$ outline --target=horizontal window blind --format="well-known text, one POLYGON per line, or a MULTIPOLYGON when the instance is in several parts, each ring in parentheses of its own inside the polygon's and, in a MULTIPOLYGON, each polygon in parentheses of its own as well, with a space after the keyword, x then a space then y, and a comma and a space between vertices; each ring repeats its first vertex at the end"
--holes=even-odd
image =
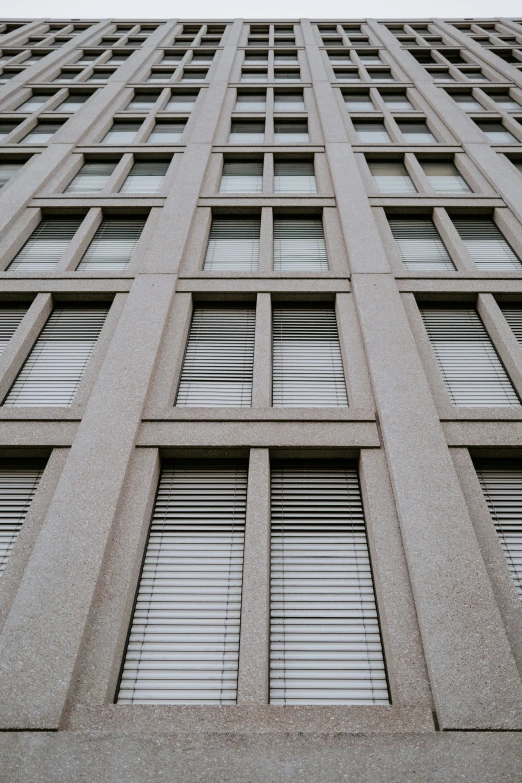
POLYGON ((275 120, 274 125, 274 139, 276 142, 289 143, 309 142, 308 126, 306 122, 286 122, 279 120, 275 120))
POLYGON ((161 162, 156 162, 142 161, 144 162, 135 162, 121 189, 121 192, 139 194, 143 193, 150 194, 157 193, 161 187, 169 165, 167 161, 161 162))
POLYGON ((165 111, 170 112, 188 112, 192 110, 197 98, 197 94, 189 93, 173 95, 165 107, 165 111))
POLYGON ((0 188, 7 184, 7 183, 17 172, 24 164, 23 162, 16 162, 10 163, 4 162, 0 162, 0 188))
POLYGON ((276 92, 274 95, 274 110, 277 112, 296 112, 305 111, 304 97, 302 93, 282 93, 276 92))
POLYGON ((436 142, 436 140, 426 124, 422 122, 418 123, 410 122, 397 122, 398 126, 405 138, 410 143, 429 143, 436 142))
POLYGON ((520 599, 522 600, 522 466, 521 462, 500 460, 496 462, 478 462, 476 466, 477 473, 499 540, 502 549, 506 558, 509 571, 520 599))
POLYGON ((132 143, 136 136, 142 125, 142 121, 136 122, 121 122, 115 121, 101 142, 104 144, 112 144, 117 145, 121 143, 132 143))
POLYGON ((274 165, 274 191, 277 192, 303 193, 308 192, 313 193, 317 192, 317 188, 313 161, 295 161, 275 160, 274 165))
POLYGON ((54 310, 44 327, 4 402, 5 406, 69 406, 72 402, 92 353, 108 312, 108 306, 86 306, 82 307, 64 306, 54 310))
POLYGON ((332 407, 348 405, 335 311, 332 305, 311 305, 299 306, 275 306, 273 310, 273 406, 278 407, 332 407))
POLYGON ((422 167, 431 185, 436 193, 463 193, 470 192, 470 188, 453 163, 421 161, 422 167))
POLYGON ((279 271, 328 271, 328 263, 322 219, 314 218, 298 217, 294 218, 274 218, 274 270, 279 271))
POLYGON ((208 305, 195 306, 186 349, 176 404, 178 406, 196 407, 207 406, 251 406, 252 389, 255 325, 255 307, 215 307, 208 305))
POLYGON ((356 466, 351 463, 316 463, 308 464, 287 462, 273 465, 271 476, 271 624, 270 647, 270 703, 280 705, 317 704, 389 704, 389 698, 361 496, 356 466))
POLYGON ((515 303, 506 304, 508 303, 500 305, 502 312, 518 341, 522 344, 522 306, 515 303))
POLYGON ((263 142, 265 133, 265 122, 232 122, 229 140, 230 142, 253 143, 263 142))
POLYGON ((68 186, 65 192, 98 193, 105 187, 117 164, 114 162, 107 162, 105 163, 85 163, 81 169, 68 186))
POLYGON ((8 560, 32 501, 42 475, 44 467, 43 461, 29 460, 0 460, 0 575, 4 571, 8 560))
POLYGON ((181 138, 185 128, 186 122, 157 122, 147 140, 147 143, 152 144, 165 144, 178 142, 181 138))
POLYGON ((257 94, 239 93, 237 96, 236 105, 235 107, 237 111, 252 112, 263 112, 266 108, 266 98, 265 94, 257 94))
POLYGON ((82 218, 48 218, 41 221, 30 237, 8 267, 9 271, 20 271, 27 272, 50 271, 54 269, 63 256, 82 221, 82 218))
POLYGON ((13 305, 9 306, 5 305, 0 305, 0 355, 4 351, 27 311, 27 307, 20 305, 13 305))
POLYGON ((129 638, 118 697, 119 704, 203 704, 226 705, 236 702, 247 476, 246 464, 221 461, 218 467, 215 463, 165 465, 161 474, 129 638))
POLYGON ((439 307, 423 306, 421 310, 422 317, 448 392, 454 405, 459 406, 519 406, 519 401, 517 395, 476 310, 471 307, 439 307))
POLYGON ((225 161, 224 164, 220 183, 219 192, 246 193, 261 193, 263 184, 263 163, 260 161, 225 161))
POLYGON ((417 191, 403 163, 397 162, 378 163, 370 161, 368 165, 372 176, 376 191, 382 193, 392 193, 401 194, 416 193, 417 191))
POLYGON ((459 234, 475 265, 480 269, 509 270, 521 271, 521 262, 492 219, 482 218, 475 219, 453 218, 453 222, 459 234))
POLYGON ((230 218, 214 218, 212 222, 204 266, 205 270, 220 271, 253 271, 258 270, 260 241, 260 218, 230 218))
POLYGON ((115 271, 126 269, 145 225, 145 219, 141 218, 128 219, 106 218, 101 222, 78 267, 80 271, 86 270, 115 271))
POLYGON ((455 267, 441 238, 432 220, 428 218, 397 218, 389 217, 389 222, 392 233, 396 242, 403 262, 406 268, 411 271, 454 271, 455 267))

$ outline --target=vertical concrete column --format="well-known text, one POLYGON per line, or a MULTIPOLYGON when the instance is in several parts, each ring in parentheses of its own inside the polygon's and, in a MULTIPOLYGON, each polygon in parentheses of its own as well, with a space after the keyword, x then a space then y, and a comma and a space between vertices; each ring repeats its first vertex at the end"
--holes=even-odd
POLYGON ((267 293, 259 293, 257 297, 254 363, 252 406, 260 408, 272 406, 272 322, 271 295, 267 293))
POLYGON ((250 450, 244 557, 240 645, 237 704, 264 704, 268 703, 269 683, 270 588, 270 462, 268 449, 254 448, 250 450))

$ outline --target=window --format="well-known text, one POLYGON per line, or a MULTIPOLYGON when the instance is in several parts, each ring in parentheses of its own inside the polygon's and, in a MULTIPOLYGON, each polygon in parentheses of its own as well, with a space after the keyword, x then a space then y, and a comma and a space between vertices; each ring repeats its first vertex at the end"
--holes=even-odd
POLYGON ((112 69, 96 69, 87 80, 89 83, 94 81, 99 82, 107 81, 116 71, 112 69))
POLYGON ((264 121, 254 122, 232 121, 229 142, 234 143, 258 143, 264 141, 265 133, 265 125, 264 121))
POLYGON ((7 183, 17 172, 24 164, 26 162, 18 161, 14 161, 12 162, 0 162, 0 189, 7 184, 7 183))
MULTIPOLYGON (((238 93, 235 107, 236 111, 251 112, 264 112, 266 108, 266 97, 264 93, 238 93)), ((263 132, 263 138, 264 136, 264 130, 263 132)))
POLYGON ((167 82, 173 77, 174 71, 173 69, 168 69, 164 68, 162 69, 153 69, 147 78, 147 82, 167 82))
POLYGON ((300 81, 300 70, 298 69, 291 70, 287 69, 287 70, 278 69, 276 68, 274 72, 274 76, 276 81, 300 81))
POLYGON ((403 262, 406 268, 411 271, 455 271, 455 267, 441 238, 431 218, 413 217, 388 217, 389 224, 403 262))
POLYGON ((522 566, 521 551, 522 529, 522 508, 521 504, 522 490, 522 464, 517 460, 500 460, 488 462, 480 459, 475 466, 477 474, 499 541, 502 550, 506 559, 509 572, 520 600, 522 600, 522 566))
POLYGON ((241 81, 258 82, 263 82, 267 81, 267 71, 263 70, 253 70, 243 69, 241 76, 241 81))
POLYGON ((317 192, 314 165, 313 160, 296 160, 276 159, 274 162, 274 191, 282 193, 313 193, 317 192))
POLYGON ((22 320, 27 310, 27 306, 19 303, 8 304, 4 302, 0 306, 0 354, 3 353, 8 344, 22 320))
POLYGON ((20 141, 21 144, 32 145, 46 144, 62 126, 62 123, 40 122, 20 141))
POLYGON ((204 267, 208 271, 254 271, 258 270, 260 241, 260 217, 238 218, 226 217, 222 218, 213 218, 208 243, 204 267))
POLYGON ((486 109, 474 98, 470 95, 466 94, 457 94, 449 93, 455 102, 459 105, 462 110, 469 112, 482 112, 486 109))
POLYGON ((408 143, 432 143, 437 142, 427 125, 423 122, 398 122, 397 125, 408 143))
POLYGON ((0 575, 4 572, 9 557, 14 546, 39 484, 45 466, 43 460, 28 460, 10 459, 0 461, 0 575))
POLYGON ((125 111, 134 112, 147 112, 154 107, 159 96, 159 93, 152 93, 141 94, 137 93, 134 97, 126 106, 125 111))
POLYGON ((274 112, 300 112, 305 110, 303 93, 281 93, 275 92, 274 99, 274 112))
POLYGON ((280 305, 273 307, 273 407, 336 407, 348 405, 334 305, 315 304, 280 305))
POLYGON ((501 303, 500 308, 506 320, 513 332, 518 342, 522 343, 522 307, 517 303, 501 303))
POLYGON ((522 271, 521 262, 496 225, 493 220, 485 218, 460 218, 454 217, 453 222, 467 250, 478 269, 507 270, 522 271))
POLYGON ((155 125, 147 140, 147 144, 166 144, 179 142, 185 128, 186 123, 183 121, 178 122, 158 121, 155 125))
POLYGON ((389 699, 361 494, 356 465, 352 461, 273 462, 271 473, 271 622, 270 645, 270 703, 279 705, 388 704, 389 699))
POLYGON ((199 93, 193 93, 186 92, 182 93, 173 93, 169 101, 164 110, 167 112, 190 112, 195 104, 198 94, 199 93))
POLYGON ((359 94, 355 93, 350 95, 347 94, 344 96, 345 104, 349 111, 354 112, 373 112, 377 110, 369 95, 365 94, 359 94))
POLYGON ((421 314, 450 398, 454 406, 495 406, 510 407, 519 405, 518 397, 475 308, 463 306, 434 306, 422 305, 421 314))
POLYGON ((405 166, 402 162, 378 162, 370 161, 368 164, 373 180, 375 190, 380 193, 386 193, 403 194, 416 193, 417 191, 409 175, 405 166))
POLYGON ((30 237, 8 267, 8 271, 36 272, 53 270, 62 258, 81 223, 83 218, 48 218, 41 221, 30 237))
POLYGON ((477 125, 492 143, 497 144, 519 144, 518 139, 499 122, 476 122, 477 125))
POLYGON ((276 119, 274 122, 274 138, 276 142, 285 143, 300 143, 309 141, 308 128, 307 122, 296 122, 280 120, 276 119))
POLYGON ((247 464, 221 460, 217 463, 165 462, 161 472, 123 669, 118 699, 118 704, 203 704, 226 705, 236 702, 247 481, 247 464), (185 577, 179 580, 180 570, 185 577))
POLYGON ((348 82, 359 82, 361 81, 358 70, 355 68, 347 68, 343 69, 339 68, 334 68, 334 74, 337 81, 348 82))
POLYGON ((384 143, 391 142, 391 139, 385 127, 384 123, 380 122, 354 122, 354 128, 358 136, 361 143, 384 143))
POLYGON ((321 218, 289 217, 275 217, 274 222, 274 270, 279 271, 328 271, 328 263, 323 226, 321 218))
POLYGON ((516 101, 510 97, 508 93, 495 93, 491 94, 488 94, 488 97, 494 101, 499 108, 506 110, 518 111, 522 111, 522 106, 516 101))
POLYGON ((101 192, 108 182, 117 164, 113 161, 108 162, 99 162, 85 163, 65 190, 65 192, 74 193, 97 193, 101 192))
POLYGON ((209 70, 193 70, 185 68, 183 72, 182 80, 183 82, 188 81, 201 81, 205 79, 209 70))
POLYGON ((123 185, 119 191, 123 193, 140 194, 154 194, 158 192, 161 187, 168 168, 168 162, 139 161, 135 162, 123 185))
POLYGON ((9 122, 0 122, 0 141, 2 141, 18 127, 17 123, 9 122))
POLYGON ((186 349, 177 397, 176 406, 197 407, 243 407, 251 405, 254 352, 255 310, 254 306, 223 306, 201 305, 195 307, 186 349))
POLYGON ((450 193, 454 194, 471 192, 470 188, 454 164, 450 162, 421 161, 421 166, 435 192, 439 194, 450 193))
POLYGON ((44 327, 4 402, 4 406, 67 406, 71 405, 97 341, 107 315, 108 307, 99 305, 85 306, 70 306, 57 307, 52 313, 44 327))
POLYGON ((38 110, 50 100, 54 95, 52 94, 33 93, 31 97, 17 108, 17 111, 27 113, 33 112, 38 110))
POLYGON ((90 98, 92 93, 70 93, 69 96, 54 110, 63 113, 72 113, 77 111, 82 108, 86 101, 90 98))
POLYGON ((104 218, 100 224, 89 246, 78 267, 78 271, 122 271, 127 268, 146 222, 144 218, 104 218))
POLYGON ((111 145, 128 144, 133 143, 139 130, 141 129, 142 123, 140 122, 127 122, 115 121, 112 126, 105 136, 102 141, 103 144, 111 145))
POLYGON ((224 162, 219 191, 221 193, 261 193, 263 182, 263 161, 226 161, 224 162))
POLYGON ((368 69, 368 74, 372 80, 377 81, 395 81, 391 73, 391 71, 382 69, 368 69))

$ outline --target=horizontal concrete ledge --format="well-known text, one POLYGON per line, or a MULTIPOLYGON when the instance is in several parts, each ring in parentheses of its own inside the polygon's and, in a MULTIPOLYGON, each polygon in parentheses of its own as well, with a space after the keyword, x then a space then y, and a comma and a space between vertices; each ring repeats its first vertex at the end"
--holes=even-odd
POLYGON ((353 781, 359 783, 448 783, 452 781, 463 783, 519 783, 522 733, 476 733, 393 735, 359 735, 318 733, 302 735, 275 734, 251 736, 230 732, 197 735, 193 733, 124 735, 116 733, 113 726, 110 732, 7 733, 0 735, 0 751, 5 779, 13 783, 47 783, 51 781, 75 781, 93 783, 161 783, 180 780, 184 783, 230 783, 234 781, 252 781, 257 783, 345 783, 353 781))
POLYGON ((96 279, 85 274, 69 273, 67 278, 61 278, 51 277, 47 278, 37 277, 30 277, 23 279, 18 276, 12 276, 7 273, 0 273, 1 294, 19 292, 44 293, 62 292, 81 293, 82 297, 89 294, 129 292, 134 278, 125 279, 112 277, 103 278, 97 277, 96 279))
POLYGON ((369 195, 369 201, 371 206, 376 207, 393 207, 395 206, 403 208, 414 207, 454 207, 456 206, 470 208, 486 207, 491 209, 505 207, 505 203, 503 199, 496 197, 490 197, 478 194, 461 196, 447 197, 430 197, 420 194, 418 196, 410 195, 403 197, 386 197, 374 195, 369 195))
POLYGON ((316 421, 359 422, 366 422, 375 423, 375 413, 372 409, 332 408, 204 408, 178 408, 174 407, 167 410, 147 409, 142 417, 142 421, 238 421, 251 422, 260 421, 299 422, 308 423, 316 421))
MULTIPOLYGON (((307 295, 308 299, 317 298, 322 293, 334 294, 339 293, 347 293, 351 291, 348 279, 322 277, 284 278, 264 278, 256 277, 250 278, 242 277, 236 278, 230 277, 218 279, 203 276, 199 278, 185 278, 178 281, 177 292, 220 293, 225 294, 255 292, 270 292, 283 294, 293 294, 297 293, 307 295)), ((329 300, 333 301, 333 296, 329 296, 329 300)))
POLYGON ((442 424, 448 446, 471 447, 517 447, 522 446, 522 421, 447 421, 442 424))
MULTIPOLYGON (((220 206, 218 207, 266 206, 274 208, 281 207, 287 207, 297 205, 301 208, 308 207, 318 208, 327 207, 335 207, 336 203, 335 198, 328 196, 316 195, 312 196, 308 195, 282 197, 278 194, 275 196, 257 194, 250 197, 221 196, 217 195, 200 197, 198 201, 198 206, 205 207, 220 206), (250 203, 255 199, 255 204, 250 203)), ((497 206, 503 206, 502 202, 497 206)))
POLYGON ((21 446, 33 447, 38 446, 49 446, 55 447, 72 445, 79 423, 75 421, 66 422, 62 421, 32 421, 0 421, 0 441, 2 447, 21 446))
MULTIPOLYGON (((474 276, 469 273, 447 273, 440 274, 436 280, 427 275, 409 276, 396 276, 396 282, 400 292, 426 293, 439 295, 450 294, 480 293, 486 291, 492 293, 520 294, 522 290, 522 273, 504 273, 500 276, 493 273, 491 278, 485 273, 478 273, 474 276)), ((457 301, 456 296, 453 301, 457 301)))

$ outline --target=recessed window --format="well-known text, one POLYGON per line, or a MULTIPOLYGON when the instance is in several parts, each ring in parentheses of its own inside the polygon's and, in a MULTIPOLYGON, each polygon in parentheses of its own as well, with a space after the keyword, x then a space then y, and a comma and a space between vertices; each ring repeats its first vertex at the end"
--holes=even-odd
POLYGON ((360 94, 344 95, 345 104, 349 111, 354 112, 373 112, 377 110, 369 95, 360 94))
POLYGON ((499 122, 476 122, 477 125, 492 143, 497 144, 518 144, 519 142, 513 134, 499 122))
POLYGON ((184 69, 183 73, 182 82, 191 81, 202 81, 206 78, 208 71, 206 70, 194 70, 184 69))
POLYGON ((26 113, 30 113, 38 110, 44 105, 52 98, 55 93, 50 94, 48 93, 34 93, 31 97, 18 107, 17 106, 17 111, 26 113))
POLYGON ((432 219, 428 217, 413 216, 395 217, 389 216, 389 224, 402 261, 407 270, 415 272, 430 271, 455 271, 455 267, 432 219))
POLYGON ((198 97, 198 92, 181 92, 179 93, 172 93, 172 95, 164 110, 166 112, 190 112, 192 109, 198 97))
POLYGON ((113 145, 132 143, 141 127, 142 123, 140 122, 127 122, 115 121, 103 139, 101 143, 108 145, 113 145))
POLYGON ((470 188, 456 167, 452 162, 446 162, 424 161, 420 160, 421 166, 435 192, 439 194, 449 194, 470 193, 470 188))
POLYGON ((287 193, 313 193, 317 192, 316 180, 313 161, 309 160, 298 160, 276 159, 274 163, 274 192, 287 193))
POLYGON ((260 235, 260 226, 261 222, 259 217, 214 217, 212 222, 204 265, 205 271, 257 271, 259 263, 260 235))
POLYGON ((54 110, 63 113, 72 113, 78 111, 85 103, 91 97, 92 93, 70 93, 68 97, 54 110))
POLYGON ((328 271, 328 262, 323 225, 321 217, 274 217, 274 271, 314 271, 319 272, 328 271))
POLYGON ((407 97, 405 93, 383 92, 381 95, 382 99, 390 110, 401 111, 414 111, 414 107, 407 97))
POLYGON ((125 111, 134 112, 147 112, 154 107, 158 98, 160 93, 154 94, 136 94, 126 106, 125 111))
POLYGON ((62 123, 40 122, 19 142, 22 144, 35 145, 47 143, 62 126, 62 123))
POLYGON ((522 106, 518 102, 513 99, 506 93, 493 93, 488 95, 496 104, 499 108, 507 110, 518 111, 522 111, 522 106))
POLYGON ((236 111, 251 112, 264 112, 266 108, 266 97, 264 93, 238 93, 235 108, 236 111))
POLYGON ((147 144, 161 144, 176 143, 180 140, 185 127, 185 122, 178 122, 158 121, 155 125, 150 135, 147 140, 147 144))
POLYGON ((335 77, 337 81, 346 82, 359 82, 360 78, 359 73, 357 69, 339 69, 335 68, 334 71, 335 77))
POLYGON ((377 81, 394 81, 391 71, 387 70, 368 69, 368 74, 372 80, 377 81))
POLYGON ((263 165, 262 161, 225 161, 223 167, 219 190, 220 193, 261 193, 263 184, 263 165))
POLYGON ((408 143, 433 143, 437 141, 429 129, 425 122, 398 122, 397 125, 408 143))
POLYGON ((132 194, 154 194, 159 191, 163 183, 168 167, 168 162, 138 161, 133 166, 122 186, 120 192, 132 194))
POLYGON ((455 80, 454 78, 447 69, 435 68, 426 68, 426 70, 432 77, 435 82, 454 82, 455 80))
POLYGON ((121 217, 123 218, 104 218, 101 222, 78 267, 78 271, 124 271, 128 266, 146 222, 145 218, 121 217))
POLYGON ((279 120, 275 120, 274 125, 274 137, 276 142, 287 143, 296 143, 309 142, 308 126, 306 122, 287 122, 279 120))
POLYGON ((384 123, 380 122, 374 122, 370 123, 362 122, 355 122, 354 127, 361 143, 388 143, 392 141, 385 127, 384 123))
POLYGON ((265 133, 265 122, 258 122, 232 121, 229 141, 233 143, 258 143, 264 141, 265 133))
POLYGON ((241 76, 241 81, 252 82, 263 82, 267 81, 267 71, 261 70, 255 70, 243 69, 241 76))
POLYGON ((15 161, 9 162, 0 162, 0 189, 5 186, 10 179, 18 172, 20 168, 24 165, 25 161, 15 161))
POLYGON ((383 162, 371 161, 367 163, 372 176, 375 189, 378 193, 393 194, 407 194, 416 193, 417 191, 409 175, 405 166, 402 162, 383 162))
POLYGON ((99 69, 94 71, 92 75, 88 78, 87 82, 94 82, 92 81, 101 82, 106 81, 114 74, 115 70, 103 70, 99 69))
POLYGON ((300 81, 300 72, 298 69, 294 70, 281 70, 276 68, 274 74, 276 81, 300 81))
POLYGON ((106 185, 116 166, 116 161, 108 161, 106 162, 89 162, 85 163, 68 186, 65 191, 69 193, 100 193, 106 185))
POLYGON ((482 112, 486 109, 472 96, 468 94, 459 94, 449 93, 452 98, 462 110, 469 112, 482 112))
POLYGON ((274 99, 274 112, 301 112, 305 110, 303 93, 283 93, 275 92, 274 99))

